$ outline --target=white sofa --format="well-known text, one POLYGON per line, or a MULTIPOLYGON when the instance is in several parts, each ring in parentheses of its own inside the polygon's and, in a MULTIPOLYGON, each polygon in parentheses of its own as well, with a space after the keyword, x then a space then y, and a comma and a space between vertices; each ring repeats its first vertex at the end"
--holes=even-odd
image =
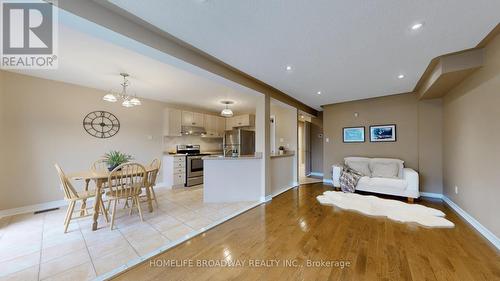
MULTIPOLYGON (((346 157, 344 160, 346 165, 355 170, 362 173, 365 176, 361 177, 356 187, 356 190, 398 196, 407 197, 409 202, 413 202, 413 198, 419 198, 419 175, 415 170, 408 168, 404 168, 403 161, 398 159, 378 158, 350 157, 346 157), (386 167, 391 167, 399 171, 394 170, 394 174, 386 177, 378 176, 381 174, 379 169, 377 172, 377 163, 381 163, 383 169, 386 167)), ((343 167, 339 165, 333 165, 332 178, 334 187, 340 187, 340 183, 339 180, 343 167)))

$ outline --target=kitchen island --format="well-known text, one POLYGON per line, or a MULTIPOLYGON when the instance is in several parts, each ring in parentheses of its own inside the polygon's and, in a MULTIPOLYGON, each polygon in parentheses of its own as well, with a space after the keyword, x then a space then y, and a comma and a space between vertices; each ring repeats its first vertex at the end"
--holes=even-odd
POLYGON ((261 152, 253 155, 234 157, 214 156, 207 156, 203 157, 204 165, 204 185, 203 189, 204 195, 204 202, 227 202, 250 201, 259 201, 263 196, 263 192, 261 189, 262 156, 261 152))

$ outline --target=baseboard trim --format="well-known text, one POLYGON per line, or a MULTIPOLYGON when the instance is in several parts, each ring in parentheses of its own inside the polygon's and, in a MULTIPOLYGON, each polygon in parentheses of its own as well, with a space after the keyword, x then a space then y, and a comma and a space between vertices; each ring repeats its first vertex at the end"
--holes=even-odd
POLYGON ((53 208, 62 207, 67 205, 67 202, 64 200, 55 200, 57 201, 52 201, 43 203, 35 204, 21 207, 3 210, 0 210, 0 218, 10 216, 27 213, 31 213, 37 211, 53 208))
POLYGON ((443 194, 436 193, 424 192, 420 192, 420 196, 425 197, 439 199, 443 199, 443 194))
POLYGON ((319 172, 312 172, 308 175, 311 176, 323 177, 324 174, 319 172))
POLYGON ((273 198, 291 189, 295 187, 297 185, 292 185, 294 186, 291 186, 283 188, 277 192, 276 192, 272 194, 272 198, 273 198))
POLYGON ((328 179, 324 178, 323 181, 323 183, 330 185, 333 185, 333 180, 332 179, 328 179))
POLYGON ((499 250, 500 250, 500 239, 494 234, 485 227, 478 221, 464 210, 451 200, 451 199, 444 195, 442 195, 442 198, 444 202, 463 218, 473 227, 479 232, 499 250))
POLYGON ((273 196, 272 195, 268 195, 266 196, 262 196, 260 200, 261 203, 266 203, 272 200, 273 196))

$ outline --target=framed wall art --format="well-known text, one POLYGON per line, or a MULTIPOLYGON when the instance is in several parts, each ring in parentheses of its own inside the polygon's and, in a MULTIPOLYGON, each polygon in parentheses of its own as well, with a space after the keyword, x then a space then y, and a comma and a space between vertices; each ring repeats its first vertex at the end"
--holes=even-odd
POLYGON ((394 142, 397 140, 396 137, 396 125, 394 124, 389 124, 387 125, 380 125, 370 126, 370 142, 394 142))
POLYGON ((343 130, 343 142, 346 143, 360 143, 365 142, 365 127, 363 126, 361 127, 344 127, 343 130))

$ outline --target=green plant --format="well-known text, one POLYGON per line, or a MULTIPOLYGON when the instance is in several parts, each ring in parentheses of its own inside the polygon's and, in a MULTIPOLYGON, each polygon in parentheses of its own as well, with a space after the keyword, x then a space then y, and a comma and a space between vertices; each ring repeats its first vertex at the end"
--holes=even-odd
POLYGON ((118 151, 111 151, 107 153, 105 153, 104 158, 109 167, 116 167, 124 163, 131 161, 133 158, 131 155, 125 154, 118 151))

